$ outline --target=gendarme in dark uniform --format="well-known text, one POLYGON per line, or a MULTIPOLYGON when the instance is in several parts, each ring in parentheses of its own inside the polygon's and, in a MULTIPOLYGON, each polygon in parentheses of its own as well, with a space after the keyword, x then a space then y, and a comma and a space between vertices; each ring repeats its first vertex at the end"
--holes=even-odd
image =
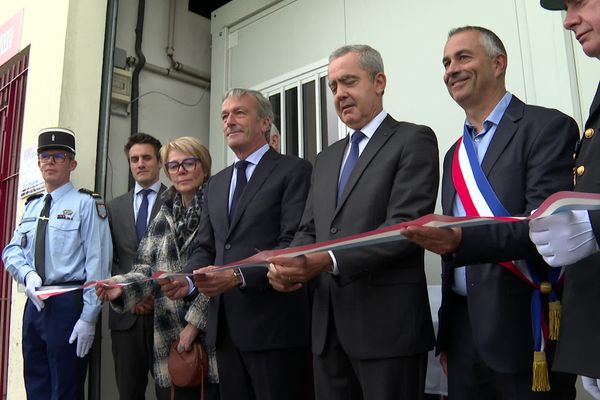
MULTIPOLYGON (((563 308, 560 331, 554 366, 556 370, 569 372, 592 377, 600 378, 600 316, 598 312, 600 305, 600 252, 583 259, 574 265, 565 268, 564 289, 562 303, 563 308)), ((575 163, 574 172, 575 191, 600 193, 600 84, 591 106, 589 117, 586 123, 585 128, 574 155, 575 163)), ((591 211, 589 215, 596 239, 600 240, 600 211, 591 211)))
POLYGON ((110 265, 112 257, 112 246, 106 210, 100 196, 90 191, 75 189, 70 181, 70 174, 76 168, 74 135, 70 130, 61 128, 51 128, 40 131, 38 142, 38 164, 45 183, 46 192, 31 196, 26 203, 22 218, 10 242, 3 250, 2 257, 5 267, 17 282, 25 285, 28 298, 24 309, 22 347, 24 362, 24 378, 28 399, 50 399, 54 400, 83 399, 85 377, 87 369, 87 354, 93 342, 95 327, 101 307, 93 289, 76 290, 41 301, 36 295, 36 290, 47 285, 80 285, 87 281, 104 279, 110 276, 110 265))
MULTIPOLYGON (((587 246, 588 250, 578 255, 579 261, 565 267, 561 325, 554 365, 555 370, 579 374, 584 377, 584 387, 586 386, 585 377, 600 378, 600 253, 597 246, 587 246)), ((573 178, 576 192, 600 193, 600 84, 591 105, 588 118, 574 154, 573 178)), ((600 22, 597 17, 600 1, 590 0, 584 2, 567 0, 540 0, 541 7, 550 10, 563 11, 563 25, 565 29, 572 31, 587 56, 600 59, 600 22)), ((588 216, 596 243, 600 246, 600 211, 589 211, 588 216)), ((555 237, 567 229, 560 227, 556 229, 549 229, 549 237, 555 237)), ((560 257, 573 250, 567 249, 554 250, 560 257)), ((537 242, 539 252, 545 240, 537 242)), ((592 379, 592 385, 596 387, 599 383, 592 379)), ((579 246, 569 246, 573 249, 579 246)))

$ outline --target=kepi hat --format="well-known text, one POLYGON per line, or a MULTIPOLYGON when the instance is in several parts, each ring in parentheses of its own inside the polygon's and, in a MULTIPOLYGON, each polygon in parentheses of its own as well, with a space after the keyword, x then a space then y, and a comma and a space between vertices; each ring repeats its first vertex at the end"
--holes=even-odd
POLYGON ((37 152, 38 154, 44 151, 54 149, 61 149, 69 151, 75 155, 75 138, 74 134, 71 130, 64 128, 47 128, 41 130, 38 137, 38 145, 37 152))

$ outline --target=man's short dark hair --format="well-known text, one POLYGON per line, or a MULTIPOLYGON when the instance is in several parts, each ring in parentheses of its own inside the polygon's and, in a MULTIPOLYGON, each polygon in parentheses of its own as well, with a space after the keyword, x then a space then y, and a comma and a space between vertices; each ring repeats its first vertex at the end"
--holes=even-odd
POLYGON ((468 25, 449 30, 448 39, 458 33, 470 31, 476 31, 480 33, 480 42, 484 49, 487 55, 491 58, 493 58, 500 54, 508 55, 504 45, 498 36, 492 31, 486 28, 479 26, 472 26, 468 25))
POLYGON ((162 146, 160 141, 154 137, 150 135, 145 133, 140 132, 134 134, 130 136, 125 146, 124 147, 124 151, 127 158, 129 157, 129 151, 134 145, 139 144, 149 144, 153 146, 155 150, 155 155, 158 161, 160 158, 160 150, 162 146))

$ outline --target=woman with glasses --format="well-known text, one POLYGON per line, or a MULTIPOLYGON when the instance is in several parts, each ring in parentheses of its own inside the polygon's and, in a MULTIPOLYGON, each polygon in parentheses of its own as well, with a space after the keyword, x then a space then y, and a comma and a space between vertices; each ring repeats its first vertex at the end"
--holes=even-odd
MULTIPOLYGON (((205 386, 205 399, 210 400, 218 399, 218 379, 214 349, 207 348, 204 344, 204 335, 207 320, 208 298, 201 294, 189 296, 185 299, 172 301, 163 295, 158 284, 153 280, 143 280, 158 271, 181 272, 196 243, 203 202, 203 187, 210 175, 211 158, 207 149, 197 139, 190 137, 180 137, 166 144, 161 148, 160 155, 164 163, 164 169, 172 185, 162 196, 163 204, 160 211, 150 225, 138 248, 135 264, 130 273, 114 277, 102 282, 108 284, 133 282, 123 287, 107 287, 101 284, 95 287, 100 300, 110 300, 112 307, 118 311, 130 310, 140 301, 152 293, 155 297, 154 318, 154 378, 160 389, 156 399, 170 399, 171 381, 168 370, 167 361, 171 345, 178 340, 180 351, 188 350, 193 342, 199 339, 203 344, 209 355, 209 376, 205 386)), ((201 387, 189 388, 174 387, 175 399, 192 399, 197 400, 200 396, 201 387)))

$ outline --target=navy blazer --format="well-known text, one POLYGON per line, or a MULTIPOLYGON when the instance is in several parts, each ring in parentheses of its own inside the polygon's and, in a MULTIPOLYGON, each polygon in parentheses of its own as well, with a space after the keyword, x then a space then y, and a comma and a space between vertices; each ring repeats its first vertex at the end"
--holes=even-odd
MULTIPOLYGON (((538 273, 544 278, 548 268, 529 239, 527 221, 515 223, 497 224, 464 228, 462 232, 462 240, 451 261, 443 263, 442 284, 442 305, 439 312, 438 352, 448 350, 449 334, 452 322, 452 307, 459 298, 451 289, 453 282, 453 267, 467 265, 467 300, 473 338, 481 357, 487 365, 498 372, 509 373, 530 370, 532 363, 533 344, 530 312, 531 288, 500 265, 486 263, 528 258, 535 264, 538 273)), ((512 216, 525 216, 535 209, 550 195, 556 192, 571 189, 572 185, 571 171, 573 150, 577 139, 577 126, 574 120, 559 111, 525 104, 514 95, 499 124, 482 162, 482 169, 500 201, 512 216)), ((451 215, 455 192, 451 176, 453 156, 456 148, 455 143, 445 156, 442 184, 442 206, 444 214, 451 215)))
MULTIPOLYGON (((298 227, 310 183, 311 163, 296 157, 281 155, 270 148, 257 165, 240 199, 230 223, 228 213, 228 199, 233 166, 229 166, 211 178, 205 190, 205 202, 198 234, 199 245, 188 262, 186 272, 209 265, 222 265, 248 257, 261 250, 288 247, 298 227)), ((215 346, 218 333, 219 317, 225 315, 232 340, 241 351, 255 351, 309 346, 309 305, 306 288, 290 294, 275 291, 270 285, 266 276, 267 270, 261 267, 255 269, 244 269, 243 273, 246 285, 244 289, 233 289, 219 296, 211 298, 208 320, 207 343, 215 346)))
MULTIPOLYGON (((325 271, 313 280, 314 287, 312 333, 313 354, 322 354, 330 325, 330 311, 333 312, 338 336, 345 351, 351 358, 370 359, 410 355, 425 352, 433 347, 434 339, 424 269, 424 251, 413 244, 406 241, 361 248, 333 251, 340 271, 337 277, 325 271)), ((432 212, 436 201, 439 174, 437 141, 431 128, 404 122, 398 122, 388 115, 368 142, 348 180, 340 201, 336 205, 337 189, 340 169, 348 138, 336 142, 318 155, 314 169, 312 185, 300 229, 291 245, 298 245, 339 238, 414 219, 432 212)))

